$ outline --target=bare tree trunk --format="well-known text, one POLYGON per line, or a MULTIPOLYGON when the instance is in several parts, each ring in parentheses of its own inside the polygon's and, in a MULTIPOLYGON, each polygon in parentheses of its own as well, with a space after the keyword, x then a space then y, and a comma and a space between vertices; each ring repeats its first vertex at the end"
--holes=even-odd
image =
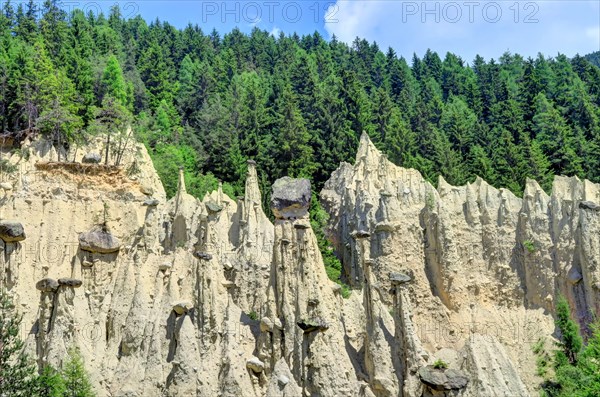
POLYGON ((118 155, 117 161, 117 165, 120 165, 124 152, 126 149, 128 145, 130 138, 132 134, 132 129, 133 128, 129 127, 129 131, 126 138, 124 146, 121 149, 120 147, 120 152, 118 155))
POLYGON ((110 135, 108 132, 107 137, 106 150, 105 161, 105 165, 108 165, 109 152, 110 140, 110 135))

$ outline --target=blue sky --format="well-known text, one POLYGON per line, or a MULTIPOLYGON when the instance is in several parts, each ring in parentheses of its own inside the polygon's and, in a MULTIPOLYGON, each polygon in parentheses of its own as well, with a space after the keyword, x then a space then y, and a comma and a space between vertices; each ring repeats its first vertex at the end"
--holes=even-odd
MULTIPOLYGON (((247 33, 255 26, 276 34, 282 31, 287 34, 295 32, 301 35, 319 31, 327 40, 334 34, 342 41, 350 43, 358 36, 371 42, 376 41, 383 50, 390 46, 400 55, 410 58, 414 52, 421 56, 429 47, 443 55, 448 51, 454 52, 470 63, 477 53, 488 59, 497 58, 506 51, 534 57, 539 52, 554 57, 558 52, 571 56, 600 50, 600 1, 555 0, 549 1, 478 1, 474 0, 456 1, 346 0, 319 1, 315 0, 229 1, 188 1, 143 0, 139 1, 120 1, 123 15, 133 15, 139 13, 148 20, 159 18, 170 22, 180 28, 189 22, 196 23, 209 33, 214 27, 222 34, 237 26, 247 33)), ((99 7, 106 11, 114 1, 84 1, 77 4, 84 8, 99 7)))

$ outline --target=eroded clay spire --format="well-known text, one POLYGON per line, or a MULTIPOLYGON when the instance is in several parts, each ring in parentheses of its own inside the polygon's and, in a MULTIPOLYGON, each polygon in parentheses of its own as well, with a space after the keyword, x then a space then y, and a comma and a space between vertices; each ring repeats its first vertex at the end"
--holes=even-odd
POLYGON ((253 160, 248 160, 247 162, 248 168, 245 189, 245 197, 247 202, 261 203, 261 193, 258 184, 258 180, 256 168, 256 162, 253 160))
POLYGON ((181 194, 186 193, 187 193, 185 184, 184 173, 184 168, 180 166, 179 171, 178 190, 178 195, 181 196, 181 194))

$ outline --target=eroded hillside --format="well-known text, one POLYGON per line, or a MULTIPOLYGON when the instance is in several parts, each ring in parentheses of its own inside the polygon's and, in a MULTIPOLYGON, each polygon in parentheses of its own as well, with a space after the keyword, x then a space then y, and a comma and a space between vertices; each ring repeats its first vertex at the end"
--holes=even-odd
MULTIPOLYGON (((481 181, 455 188, 441 180, 436 190, 417 171, 393 166, 363 134, 355 165, 342 164, 325 186, 320 198, 331 217, 327 232, 344 265, 344 273, 353 290, 349 299, 342 298, 339 286, 328 279, 303 200, 289 202, 294 211, 279 210, 273 225, 264 214, 258 187, 257 164, 249 161, 245 195, 233 200, 218 189, 200 201, 187 193, 181 177, 177 195, 169 201, 142 144, 125 153, 122 172, 87 172, 67 166, 49 167, 43 164, 58 159, 53 148, 42 142, 24 144, 31 150, 28 158, 10 157, 18 170, 3 176, 0 219, 21 222, 26 239, 2 243, 2 279, 23 313, 28 347, 41 363, 60 364, 71 344, 79 347, 100 396, 417 396, 426 395, 523 396, 536 394, 535 358, 530 345, 554 332, 552 313, 557 294, 566 295, 583 326, 599 308, 600 274, 597 268, 600 186, 573 178, 556 178, 550 197, 533 181, 529 181, 523 199, 481 181), (451 365, 442 381, 426 367, 440 358, 451 365)), ((284 191, 293 193, 302 183, 292 180, 284 191)))

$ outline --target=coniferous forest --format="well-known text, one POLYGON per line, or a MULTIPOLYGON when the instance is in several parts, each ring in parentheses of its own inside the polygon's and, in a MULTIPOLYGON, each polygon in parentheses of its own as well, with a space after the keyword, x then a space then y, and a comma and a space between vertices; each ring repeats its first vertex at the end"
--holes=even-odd
POLYGON ((179 29, 161 20, 148 23, 140 17, 125 20, 115 6, 108 15, 85 14, 78 9, 67 15, 54 0, 47 0, 40 11, 32 0, 28 5, 5 3, 0 16, 0 129, 3 136, 19 139, 39 133, 66 147, 77 145, 98 134, 106 135, 109 142, 121 142, 129 124, 149 149, 169 195, 175 194, 177 167, 184 167, 189 191, 200 197, 220 180, 226 181, 225 189, 230 195, 241 193, 247 158, 258 162, 262 191, 267 191, 273 180, 285 175, 310 177, 317 191, 341 161, 352 161, 362 130, 398 165, 416 168, 435 184, 440 173, 450 184, 463 184, 479 175, 493 185, 505 187, 520 195, 527 177, 536 179, 548 191, 555 174, 575 175, 600 183, 600 69, 584 56, 539 55, 534 59, 504 52, 496 59, 464 60, 450 53, 398 54, 358 38, 350 45, 315 34, 300 37, 296 34, 275 36, 255 28, 248 36, 237 30, 228 33, 204 32, 197 25, 179 29))
MULTIPOLYGON (((224 180, 223 190, 232 197, 243 193, 248 159, 257 161, 261 191, 266 203, 272 181, 285 175, 309 177, 316 193, 342 161, 353 162, 362 131, 396 164, 417 169, 435 185, 440 174, 454 186, 475 180, 478 175, 496 187, 506 187, 520 196, 527 178, 535 179, 549 192, 554 175, 574 175, 600 184, 600 52, 570 58, 561 54, 543 54, 530 59, 511 53, 498 54, 498 59, 463 59, 451 53, 399 54, 358 37, 350 46, 333 38, 329 41, 317 33, 301 37, 295 34, 275 36, 256 28, 251 33, 206 31, 193 24, 181 29, 162 21, 147 22, 141 17, 125 19, 116 5, 107 16, 63 11, 58 0, 46 0, 40 10, 36 2, 21 3, 4 2, 0 14, 0 145, 12 142, 15 151, 26 138, 43 136, 59 148, 76 148, 99 136, 107 145, 101 161, 121 166, 119 151, 134 138, 145 143, 170 198, 176 193, 178 168, 183 166, 188 192, 200 198, 224 180)), ((15 305, 0 290, 0 342, 2 346, 0 395, 93 395, 80 357, 75 350, 62 371, 45 368, 37 378, 34 367, 22 353, 23 344, 17 337, 21 317, 14 315, 15 305)), ((565 300, 558 301, 556 323, 561 336, 556 350, 547 352, 541 342, 533 348, 538 357, 538 376, 547 377, 551 367, 555 374, 542 387, 546 396, 598 396, 599 385, 600 327, 596 322, 585 346, 565 300)), ((351 293, 340 279, 341 265, 323 234, 326 215, 313 194, 311 217, 328 277, 342 284, 344 297, 351 293)), ((0 172, 8 171, 10 164, 0 155, 0 172)))

